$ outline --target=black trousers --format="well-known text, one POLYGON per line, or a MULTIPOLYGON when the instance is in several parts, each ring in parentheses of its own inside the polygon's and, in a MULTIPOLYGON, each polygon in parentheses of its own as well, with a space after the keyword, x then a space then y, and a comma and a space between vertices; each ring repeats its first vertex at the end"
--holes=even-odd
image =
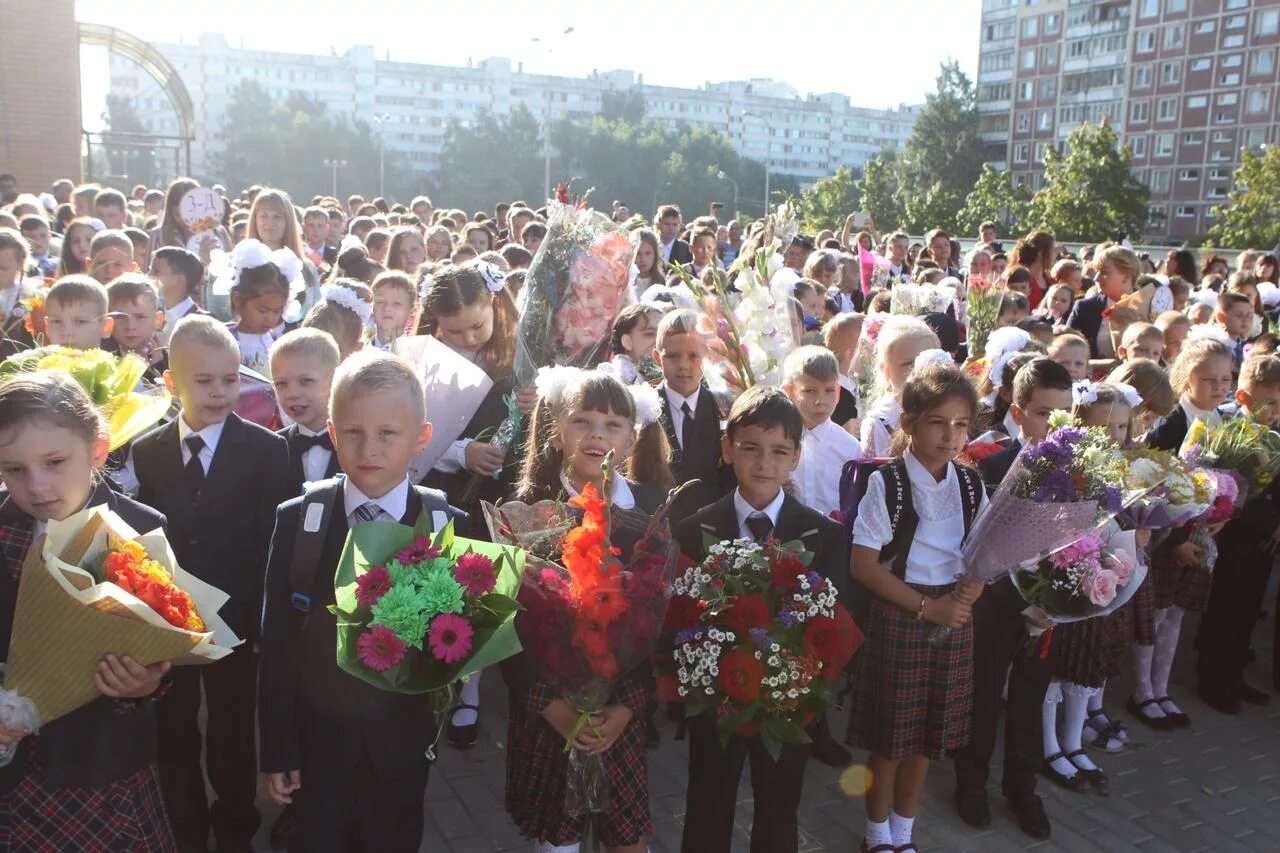
POLYGON ((748 738, 735 733, 722 748, 716 733, 713 719, 705 713, 688 719, 689 768, 682 853, 730 853, 738 789, 744 763, 749 761, 754 803, 754 815, 750 845, 751 853, 794 853, 798 848, 798 811, 809 747, 784 745, 778 761, 771 758, 758 737, 748 738))
POLYGON ((1052 669, 1051 660, 1040 660, 1038 653, 1028 652, 1022 611, 1027 605, 1007 578, 987 587, 974 606, 974 702, 970 744, 955 753, 954 762, 958 788, 975 793, 985 792, 997 734, 1003 688, 1008 674, 1008 698, 1004 737, 1004 762, 1002 791, 1010 800, 1034 796, 1036 775, 1041 763, 1041 710, 1052 669))
POLYGON ((179 850, 206 850, 211 828, 219 847, 246 849, 261 820, 255 805, 257 782, 255 726, 257 657, 245 644, 224 659, 208 664, 172 668, 172 685, 158 705, 159 731, 159 766, 165 802, 179 850), (202 682, 207 715, 205 739, 203 745, 198 721, 202 682), (201 747, 205 746, 205 767, 215 798, 211 807, 206 796, 205 773, 201 765, 201 747))
POLYGON ((1198 651, 1197 668, 1200 687, 1207 691, 1230 695, 1243 677, 1248 660, 1252 634, 1257 622, 1267 588, 1273 557, 1255 549, 1233 549, 1223 548, 1215 565, 1209 602, 1201 620, 1196 644, 1198 651))

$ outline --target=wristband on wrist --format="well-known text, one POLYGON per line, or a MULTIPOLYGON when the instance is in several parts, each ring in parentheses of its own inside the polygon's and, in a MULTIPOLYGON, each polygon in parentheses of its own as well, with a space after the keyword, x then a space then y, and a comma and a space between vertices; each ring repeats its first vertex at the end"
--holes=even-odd
POLYGON ((922 595, 919 607, 916 616, 917 621, 923 621, 924 619, 925 609, 927 601, 927 596, 922 595))

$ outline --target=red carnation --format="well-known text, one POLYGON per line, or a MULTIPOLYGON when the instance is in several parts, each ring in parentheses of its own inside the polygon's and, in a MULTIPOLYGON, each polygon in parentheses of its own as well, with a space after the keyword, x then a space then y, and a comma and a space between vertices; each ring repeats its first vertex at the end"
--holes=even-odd
POLYGON ((754 703, 759 697, 761 684, 765 674, 765 668, 762 662, 754 658, 752 653, 743 648, 738 648, 724 656, 720 662, 717 683, 719 689, 731 699, 744 704, 754 703))
POLYGON ((751 629, 768 627, 772 621, 769 603, 758 594, 743 594, 735 597, 725 615, 725 619, 730 629, 741 639, 747 638, 751 629))
POLYGON ((862 641, 862 634, 850 615, 843 607, 837 607, 835 617, 817 617, 811 620, 806 630, 804 640, 806 651, 823 662, 823 674, 829 681, 844 668, 862 641))
POLYGON ((664 631, 673 634, 685 629, 694 627, 698 622, 702 609, 700 603, 689 596, 680 595, 670 598, 664 622, 664 631))

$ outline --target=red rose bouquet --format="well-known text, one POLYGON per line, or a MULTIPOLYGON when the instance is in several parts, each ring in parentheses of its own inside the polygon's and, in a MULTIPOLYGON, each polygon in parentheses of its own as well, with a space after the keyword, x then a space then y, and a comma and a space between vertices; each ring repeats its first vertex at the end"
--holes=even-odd
POLYGON ((671 654, 660 666, 659 684, 669 698, 686 703, 687 715, 714 714, 722 743, 734 732, 761 737, 766 750, 776 759, 783 745, 809 743, 805 727, 832 704, 831 686, 862 642, 862 634, 847 610, 837 602, 836 589, 807 565, 813 557, 796 543, 759 545, 744 539, 712 544, 705 562, 690 567, 673 581, 665 630, 671 654))

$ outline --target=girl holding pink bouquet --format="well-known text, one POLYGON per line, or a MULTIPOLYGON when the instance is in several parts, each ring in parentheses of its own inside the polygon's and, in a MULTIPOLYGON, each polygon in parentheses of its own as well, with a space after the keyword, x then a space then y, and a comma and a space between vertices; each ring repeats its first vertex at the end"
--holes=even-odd
MULTIPOLYGON (((1128 709, 1141 723, 1160 731, 1190 726, 1190 719, 1169 696, 1168 682, 1178 644, 1183 618, 1187 611, 1202 612, 1207 606, 1212 579, 1204 550, 1192 540, 1194 523, 1165 533, 1163 540, 1152 550, 1151 569, 1154 598, 1154 644, 1136 643, 1133 652, 1135 676, 1134 694, 1129 700, 1128 709)), ((1232 348, 1208 333, 1188 338, 1170 369, 1170 383, 1180 402, 1170 415, 1146 435, 1147 446, 1178 453, 1193 420, 1200 420, 1211 427, 1222 423, 1218 408, 1234 388, 1232 348)), ((1222 525, 1213 525, 1206 530, 1213 536, 1222 525)))

